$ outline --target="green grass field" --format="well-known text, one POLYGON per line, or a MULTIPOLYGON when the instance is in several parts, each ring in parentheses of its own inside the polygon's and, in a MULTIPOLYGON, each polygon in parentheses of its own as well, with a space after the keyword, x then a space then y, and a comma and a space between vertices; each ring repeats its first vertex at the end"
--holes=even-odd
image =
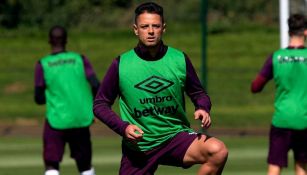
MULTIPOLYGON (((43 174, 43 166, 41 156, 41 142, 40 138, 22 137, 0 137, 0 169, 1 175, 14 175, 27 174, 36 175, 43 174)), ((267 137, 222 137, 221 139, 225 142, 229 149, 229 158, 224 171, 223 175, 261 175, 266 174, 267 137)), ((93 147, 94 149, 93 162, 97 175, 113 175, 117 174, 119 166, 121 153, 120 148, 120 141, 118 137, 93 137, 93 147)), ((176 167, 160 166, 155 175, 194 175, 197 170, 198 166, 193 166, 192 168, 185 170, 176 167)), ((73 160, 69 158, 69 152, 67 150, 62 164, 61 169, 62 174, 67 175, 73 175, 78 174, 73 160)), ((290 153, 289 162, 289 168, 284 171, 282 175, 288 175, 293 174, 292 155, 290 153)))

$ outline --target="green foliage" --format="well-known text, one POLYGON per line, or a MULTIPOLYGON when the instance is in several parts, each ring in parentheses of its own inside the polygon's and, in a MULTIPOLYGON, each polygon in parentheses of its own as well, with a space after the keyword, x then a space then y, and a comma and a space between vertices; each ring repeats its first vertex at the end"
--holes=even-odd
POLYGON ((51 25, 57 24, 69 27, 70 26, 74 26, 79 23, 80 18, 80 14, 82 14, 84 9, 88 8, 88 4, 86 0, 76 1, 71 1, 70 0, 68 4, 67 1, 63 0, 51 1, 53 0, 44 1, 30 0, 22 1, 23 11, 22 10, 23 16, 23 21, 24 21, 23 25, 30 26, 47 27, 51 27, 51 25))
MULTIPOLYGON (((53 25, 60 24, 74 29, 101 28, 107 28, 117 26, 124 26, 133 22, 134 8, 142 2, 147 2, 147 0, 81 0, 77 1, 59 0, 48 0, 44 1, 34 0, 5 0, 0 2, 0 21, 2 26, 8 28, 15 28, 23 26, 41 28, 48 28, 53 25)), ((278 0, 267 1, 265 0, 255 0, 251 1, 241 0, 232 1, 226 0, 208 0, 208 22, 212 25, 222 26, 230 28, 235 24, 246 23, 267 24, 273 24, 278 22, 278 0)), ((200 18, 201 8, 201 0, 191 0, 187 1, 181 0, 156 0, 157 3, 164 7, 165 15, 167 21, 178 22, 198 22, 200 18)))
POLYGON ((1 26, 3 26, 7 28, 13 28, 17 27, 20 21, 20 13, 22 8, 21 4, 17 1, 11 0, 13 1, 0 1, 0 22, 1 26))
POLYGON ((232 1, 226 0, 218 0, 220 1, 212 0, 208 0, 208 25, 212 26, 214 32, 224 32, 224 30, 232 30, 233 27, 240 26, 248 24, 252 24, 263 25, 263 24, 271 26, 278 23, 279 10, 278 7, 278 0, 273 0, 269 1, 265 0, 255 0, 251 1, 241 0, 232 1))

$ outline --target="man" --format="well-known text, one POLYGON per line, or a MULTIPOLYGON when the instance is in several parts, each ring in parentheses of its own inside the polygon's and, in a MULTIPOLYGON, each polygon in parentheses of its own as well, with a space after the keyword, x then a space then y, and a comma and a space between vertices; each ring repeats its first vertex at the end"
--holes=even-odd
POLYGON ((62 159, 64 152, 65 144, 68 143, 71 151, 71 157, 75 159, 79 171, 81 175, 95 175, 91 162, 92 158, 92 148, 89 127, 92 124, 94 116, 92 111, 93 97, 96 93, 99 87, 99 82, 91 66, 89 61, 86 57, 74 52, 66 51, 67 33, 64 27, 59 26, 55 26, 50 29, 49 36, 49 43, 51 46, 51 53, 38 61, 36 65, 35 76, 35 102, 38 104, 47 104, 46 109, 46 119, 44 127, 43 140, 43 157, 46 171, 44 175, 59 175, 59 165, 62 159))
POLYGON ((298 14, 293 14, 288 20, 290 42, 287 48, 278 50, 269 56, 262 69, 256 78, 252 83, 251 89, 253 93, 260 92, 268 81, 273 78, 276 86, 275 101, 275 111, 273 116, 270 134, 270 141, 268 157, 268 175, 280 175, 282 168, 287 167, 288 150, 292 149, 294 153, 296 175, 307 175, 307 109, 307 50, 304 46, 307 33, 307 22, 305 16, 298 14))
POLYGON ((197 134, 190 127, 185 112, 184 91, 187 93, 194 103, 196 110, 194 114, 195 118, 200 120, 204 128, 210 127, 211 121, 209 113, 211 106, 210 100, 206 93, 203 89, 192 65, 188 57, 182 52, 171 47, 166 46, 162 41, 162 35, 165 31, 166 24, 164 23, 163 12, 163 8, 155 3, 149 2, 138 6, 135 11, 135 23, 133 26, 135 35, 139 38, 139 44, 133 49, 121 55, 115 59, 107 72, 100 88, 94 102, 94 112, 96 117, 117 133, 123 137, 122 148, 122 157, 119 175, 144 175, 154 174, 159 164, 175 166, 187 168, 195 164, 202 164, 197 174, 202 175, 221 174, 227 158, 228 152, 224 143, 217 139, 203 134, 197 134), (119 101, 121 114, 121 118, 110 108, 119 94, 119 101))

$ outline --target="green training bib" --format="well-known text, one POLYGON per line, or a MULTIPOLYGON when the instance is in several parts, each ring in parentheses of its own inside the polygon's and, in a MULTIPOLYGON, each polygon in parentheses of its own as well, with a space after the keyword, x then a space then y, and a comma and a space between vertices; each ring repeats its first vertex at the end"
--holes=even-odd
POLYGON ((307 128, 307 49, 281 49, 273 54, 273 68, 274 80, 276 85, 275 102, 275 110, 272 121, 272 124, 277 127, 293 129, 299 129, 299 130, 307 128))
POLYGON ((41 63, 43 68, 44 73, 44 77, 46 85, 46 110, 47 119, 50 124, 53 128, 59 129, 63 129, 85 127, 89 126, 92 122, 94 116, 92 111, 93 99, 90 86, 86 78, 82 57, 78 54, 73 52, 62 52, 64 53, 52 54, 47 56, 41 59, 41 63))
POLYGON ((186 117, 184 98, 184 92, 186 76, 186 66, 184 54, 174 48, 168 47, 167 52, 163 58, 155 61, 147 61, 139 57, 133 49, 121 55, 119 66, 119 82, 121 95, 120 96, 120 113, 123 120, 136 125, 144 131, 143 140, 136 145, 132 144, 128 141, 124 139, 124 143, 133 149, 137 149, 143 151, 150 150, 171 138, 179 132, 184 131, 191 131, 189 122, 186 117))

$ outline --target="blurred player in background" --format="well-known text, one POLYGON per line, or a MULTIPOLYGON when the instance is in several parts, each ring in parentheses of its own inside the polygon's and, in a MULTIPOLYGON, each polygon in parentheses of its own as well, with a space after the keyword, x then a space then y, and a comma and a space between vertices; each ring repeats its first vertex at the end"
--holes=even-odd
POLYGON ((216 138, 194 132, 191 128, 185 112, 185 108, 184 91, 190 97, 195 106, 195 111, 194 116, 196 120, 200 120, 204 128, 210 127, 211 122, 210 115, 211 102, 208 96, 202 87, 200 82, 188 56, 181 51, 165 45, 162 41, 162 35, 165 31, 166 26, 163 15, 163 8, 155 3, 150 2, 139 5, 135 11, 135 23, 133 26, 135 34, 138 38, 139 42, 135 48, 122 54, 113 61, 106 74, 94 102, 94 112, 96 117, 117 133, 123 137, 122 148, 122 157, 119 175, 153 175, 159 164, 188 168, 195 164, 201 164, 198 175, 210 175, 221 174, 227 159, 228 152, 224 143, 216 138), (111 108, 118 95, 120 97, 119 101, 121 114, 120 118, 111 108))
POLYGON ((251 91, 254 93, 260 92, 269 80, 274 79, 276 87, 275 100, 275 111, 272 119, 272 123, 270 133, 270 141, 268 157, 268 175, 280 175, 283 167, 287 167, 288 150, 292 149, 294 153, 296 175, 307 175, 306 167, 307 163, 307 48, 304 46, 307 34, 307 22, 305 16, 298 14, 290 16, 288 20, 290 42, 287 48, 278 50, 269 56, 262 69, 251 85, 251 91))
POLYGON ((35 76, 35 102, 38 104, 46 104, 46 119, 44 127, 43 140, 43 156, 45 167, 45 175, 59 175, 60 163, 63 157, 66 142, 69 144, 71 156, 76 161, 77 167, 81 175, 95 175, 94 170, 92 167, 92 149, 89 126, 93 123, 94 116, 92 111, 93 97, 96 93, 99 87, 99 82, 88 59, 84 56, 74 52, 66 51, 67 35, 65 28, 59 26, 55 26, 50 29, 49 36, 49 43, 51 46, 51 53, 38 61, 36 65, 35 76))

